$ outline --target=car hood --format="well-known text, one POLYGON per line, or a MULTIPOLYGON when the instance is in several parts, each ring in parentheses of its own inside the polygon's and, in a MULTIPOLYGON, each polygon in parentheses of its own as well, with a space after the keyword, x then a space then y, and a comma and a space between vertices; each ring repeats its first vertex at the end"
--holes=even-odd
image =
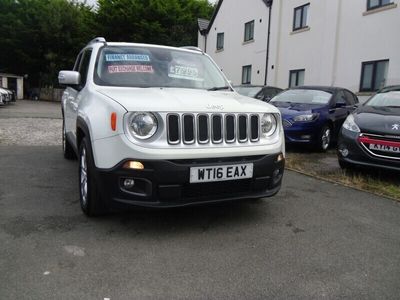
POLYGON ((278 102, 271 102, 269 103, 274 105, 281 111, 283 118, 288 118, 300 115, 308 114, 313 113, 322 109, 326 107, 326 105, 321 104, 310 104, 300 103, 278 102))
POLYGON ((379 134, 400 135, 400 108, 378 107, 366 106, 362 106, 356 110, 354 114, 354 118, 356 123, 360 128, 361 132, 365 132, 379 134))
POLYGON ((96 90, 100 93, 118 102, 128 111, 147 111, 170 112, 264 112, 279 113, 278 109, 271 105, 255 99, 239 95, 238 93, 227 91, 212 91, 191 89, 173 88, 139 88, 103 87, 96 90))

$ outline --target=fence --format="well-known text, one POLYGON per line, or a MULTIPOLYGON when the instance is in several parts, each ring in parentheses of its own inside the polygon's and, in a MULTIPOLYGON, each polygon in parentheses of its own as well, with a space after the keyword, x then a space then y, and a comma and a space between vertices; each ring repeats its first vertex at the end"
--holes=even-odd
POLYGON ((41 100, 52 101, 56 101, 60 102, 64 89, 50 88, 41 88, 40 90, 39 99, 41 100))

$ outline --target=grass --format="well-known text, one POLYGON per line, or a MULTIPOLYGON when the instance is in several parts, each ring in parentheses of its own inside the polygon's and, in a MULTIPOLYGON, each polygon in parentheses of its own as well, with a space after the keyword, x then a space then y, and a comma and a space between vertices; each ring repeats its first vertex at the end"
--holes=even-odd
POLYGON ((287 169, 295 171, 314 177, 343 185, 372 193, 381 196, 387 197, 395 200, 400 201, 400 183, 398 174, 391 172, 376 170, 341 170, 338 164, 335 164, 336 155, 333 151, 326 154, 314 153, 307 153, 287 152, 286 165, 287 169), (327 165, 327 160, 329 160, 329 164, 327 165))

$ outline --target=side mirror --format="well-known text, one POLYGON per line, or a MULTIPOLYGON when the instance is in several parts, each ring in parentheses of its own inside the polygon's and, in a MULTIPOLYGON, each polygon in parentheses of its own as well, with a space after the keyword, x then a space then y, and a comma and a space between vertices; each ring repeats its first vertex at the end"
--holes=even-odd
POLYGON ((79 72, 73 71, 67 71, 63 70, 65 71, 60 71, 58 77, 59 84, 68 86, 69 85, 79 85, 81 80, 81 77, 79 72))

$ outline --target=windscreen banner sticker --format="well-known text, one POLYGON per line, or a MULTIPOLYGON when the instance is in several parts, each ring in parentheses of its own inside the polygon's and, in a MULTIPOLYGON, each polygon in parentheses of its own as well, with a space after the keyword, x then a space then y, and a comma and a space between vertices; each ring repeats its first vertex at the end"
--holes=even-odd
POLYGON ((150 62, 150 58, 149 55, 137 54, 106 54, 105 57, 107 62, 126 61, 149 62, 150 62))
POLYGON ((168 76, 174 78, 192 80, 197 81, 201 81, 205 80, 203 78, 199 78, 199 72, 197 68, 188 66, 176 65, 172 65, 169 67, 169 71, 168 76))
POLYGON ((108 66, 108 71, 110 74, 119 73, 153 73, 154 71, 152 65, 112 65, 108 66))

